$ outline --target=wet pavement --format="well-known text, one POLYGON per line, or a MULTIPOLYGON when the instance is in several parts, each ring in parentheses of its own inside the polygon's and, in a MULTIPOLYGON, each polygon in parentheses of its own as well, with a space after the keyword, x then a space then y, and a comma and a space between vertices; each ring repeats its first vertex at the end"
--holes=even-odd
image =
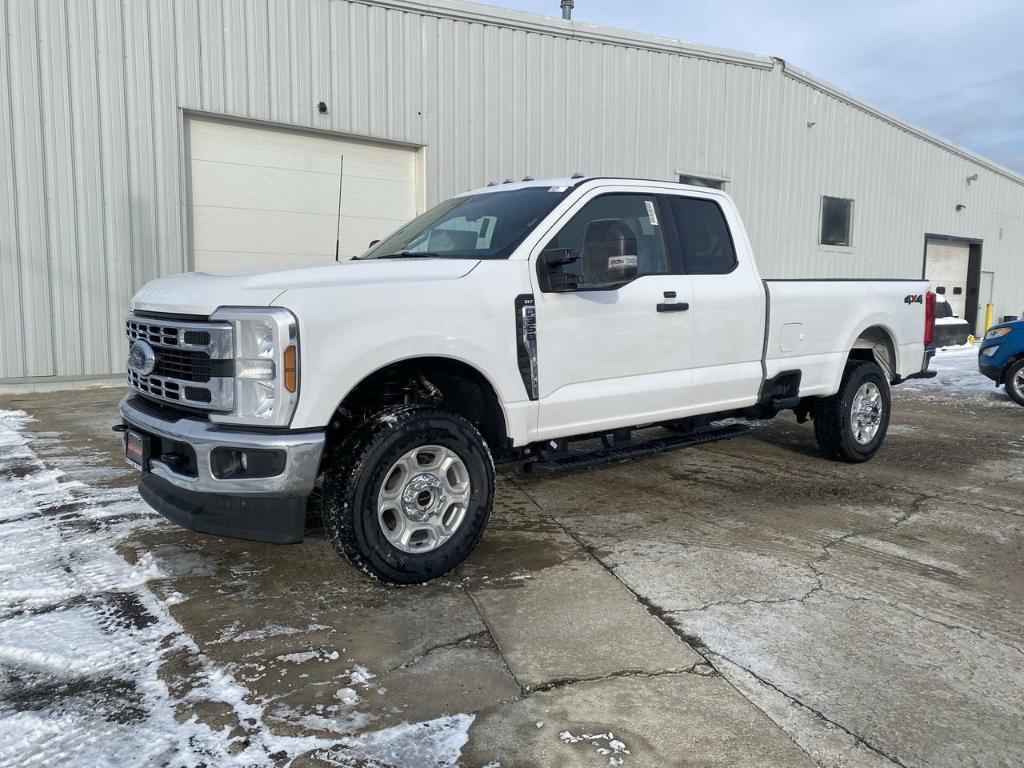
MULTIPOLYGON (((405 724, 444 723, 464 766, 872 765, 995 766, 1024 764, 1024 412, 996 392, 964 396, 926 387, 897 390, 892 433, 875 461, 853 467, 818 457, 811 428, 783 416, 740 439, 572 475, 535 478, 506 465, 500 471, 493 521, 471 559, 450 576, 424 586, 397 588, 378 585, 342 562, 315 526, 301 545, 283 547, 193 535, 131 506, 112 540, 131 573, 146 569, 143 591, 109 601, 108 613, 146 624, 148 614, 164 612, 176 638, 156 642, 153 682, 173 705, 173 723, 202 726, 251 763, 253 745, 263 745, 263 765, 443 765, 452 744, 418 753, 404 748, 405 724)), ((23 428, 40 466, 94 489, 93 509, 135 503, 117 436, 109 432, 120 390, 0 397, 0 410, 23 410, 36 419, 23 428)), ((0 733, 6 712, 46 709, 46 686, 11 674, 0 677, 0 733)), ((0 466, 0 484, 18 474, 14 460, 0 466)))

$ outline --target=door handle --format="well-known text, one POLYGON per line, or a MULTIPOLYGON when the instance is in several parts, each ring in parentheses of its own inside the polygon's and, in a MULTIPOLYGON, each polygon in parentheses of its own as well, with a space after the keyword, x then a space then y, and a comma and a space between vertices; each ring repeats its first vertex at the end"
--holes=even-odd
POLYGON ((671 303, 659 303, 656 308, 658 313, 665 312, 674 312, 687 311, 690 307, 689 303, 681 302, 675 302, 671 303))

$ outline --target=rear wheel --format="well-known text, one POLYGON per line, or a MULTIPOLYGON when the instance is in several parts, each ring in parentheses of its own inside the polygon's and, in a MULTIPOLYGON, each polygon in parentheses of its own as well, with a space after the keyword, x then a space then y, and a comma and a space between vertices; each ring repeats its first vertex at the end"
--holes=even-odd
POLYGON ((1004 383, 1007 394, 1017 403, 1024 406, 1024 360, 1020 360, 1011 366, 1007 371, 1004 377, 1004 383))
POLYGON ((854 463, 869 460, 878 450, 884 441, 890 420, 891 402, 889 384, 882 369, 876 363, 864 361, 847 362, 839 392, 835 395, 817 400, 813 410, 814 429, 818 444, 824 455, 831 459, 854 463))
POLYGON ((421 583, 440 576, 458 566, 474 548, 489 518, 493 501, 494 471, 491 456, 480 433, 465 419, 435 408, 405 405, 386 408, 360 426, 350 448, 324 470, 324 526, 335 548, 364 572, 391 583, 421 583))

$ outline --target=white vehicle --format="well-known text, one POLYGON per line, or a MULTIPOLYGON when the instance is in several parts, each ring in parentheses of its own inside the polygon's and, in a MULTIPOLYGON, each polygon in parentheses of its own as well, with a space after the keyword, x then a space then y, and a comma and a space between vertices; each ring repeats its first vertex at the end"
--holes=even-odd
POLYGON ((282 543, 302 541, 310 495, 321 495, 325 528, 337 549, 366 572, 393 583, 421 582, 444 574, 468 557, 491 513, 495 481, 492 457, 523 460, 530 471, 553 472, 724 439, 747 431, 735 418, 769 418, 791 408, 801 421, 812 418, 819 446, 829 458, 858 463, 877 453, 890 419, 890 385, 930 374, 934 298, 920 280, 761 280, 737 208, 724 192, 669 183, 611 178, 576 178, 492 186, 455 197, 433 208, 350 262, 222 277, 196 273, 154 280, 135 295, 127 321, 129 394, 120 405, 127 457, 143 470, 139 489, 148 503, 167 517, 196 531, 282 543), (638 443, 633 431, 650 426, 668 427, 638 443), (581 452, 574 440, 589 439, 590 452, 581 452))

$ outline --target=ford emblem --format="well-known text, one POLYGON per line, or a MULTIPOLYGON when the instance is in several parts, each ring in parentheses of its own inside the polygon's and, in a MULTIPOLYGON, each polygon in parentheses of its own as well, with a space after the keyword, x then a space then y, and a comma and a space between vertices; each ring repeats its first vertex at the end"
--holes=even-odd
POLYGON ((156 358, 154 350, 146 341, 140 340, 136 340, 131 346, 129 351, 128 364, 129 368, 137 374, 141 376, 147 376, 153 372, 156 364, 156 358))

